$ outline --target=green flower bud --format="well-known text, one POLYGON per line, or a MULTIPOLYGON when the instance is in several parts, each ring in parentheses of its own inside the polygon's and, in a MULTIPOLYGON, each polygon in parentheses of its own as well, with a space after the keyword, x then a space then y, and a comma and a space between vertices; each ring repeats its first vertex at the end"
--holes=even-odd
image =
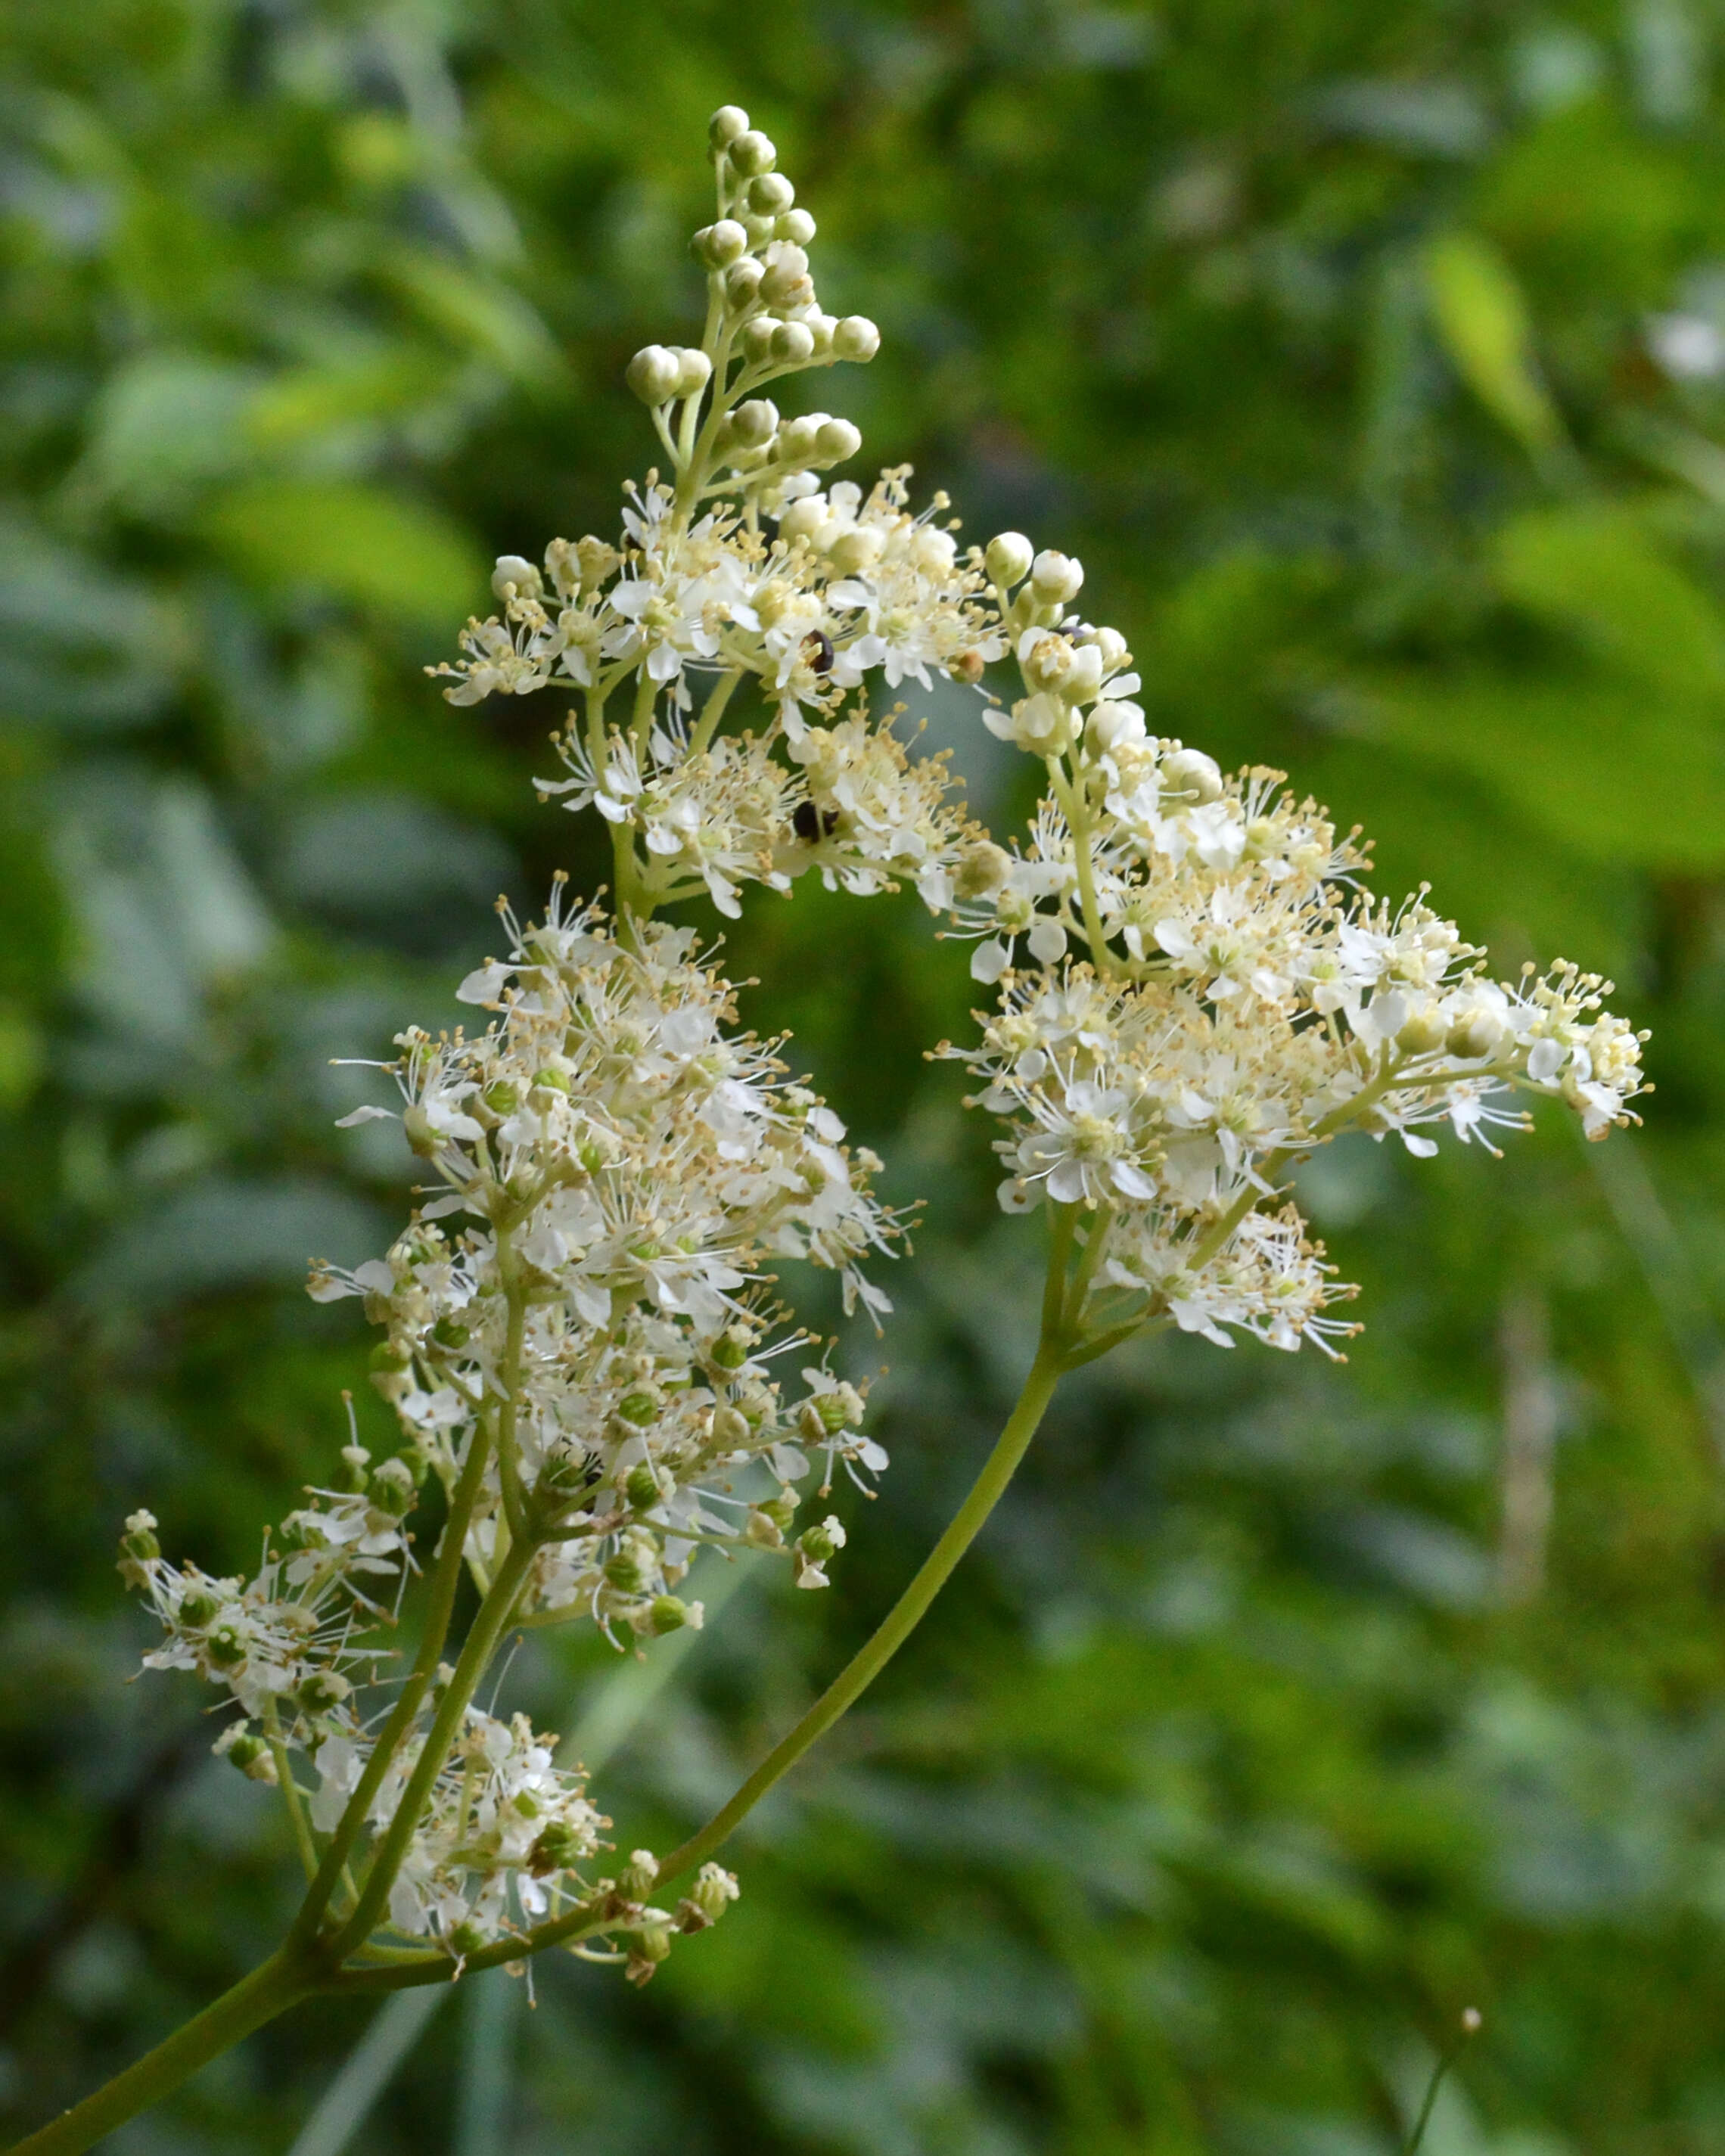
POLYGON ((725 274, 725 291, 727 303, 735 312, 743 312, 756 303, 765 274, 763 264, 752 258, 745 257, 734 263, 725 274))
POLYGON ((732 218, 723 218, 696 232, 691 243, 691 252, 697 262, 710 271, 724 270, 741 259, 747 245, 747 236, 742 224, 732 218))
POLYGON ((709 121, 709 139, 711 147, 716 151, 723 152, 749 129, 749 116, 744 110, 733 105, 727 105, 716 109, 709 121))
POLYGON ((650 1629, 655 1636, 663 1636, 684 1627, 701 1628, 702 1615, 701 1605, 686 1603, 675 1595, 665 1594, 654 1599, 649 1614, 650 1629))
POLYGON ((618 1403, 617 1412, 623 1419, 638 1427, 645 1427, 657 1419, 663 1404, 660 1396, 653 1391, 639 1389, 625 1394, 618 1403))
POLYGON ((747 129, 732 138, 726 147, 732 168, 742 177, 748 178, 770 172, 776 163, 777 153, 775 146, 765 134, 757 130, 747 129))
POLYGON ((431 1329, 430 1337, 438 1347, 450 1351, 459 1350, 467 1345, 471 1337, 469 1327, 452 1317, 445 1317, 439 1319, 431 1329))
POLYGON ((793 208, 778 216, 774 223, 774 238, 805 248, 813 241, 817 229, 815 220, 806 209, 793 208))
POLYGON ((603 1566, 603 1576, 609 1585, 625 1594, 639 1593, 644 1581, 643 1568, 637 1555, 632 1551, 626 1549, 615 1553, 603 1566))
POLYGON ((498 1116, 506 1117, 513 1113, 519 1106, 521 1097, 519 1089, 511 1082, 502 1079, 493 1081, 484 1089, 482 1097, 485 1106, 498 1116))
POLYGON ((730 414, 719 430, 718 444, 721 454, 764 446, 774 435, 779 427, 779 413, 770 399, 762 398, 747 400, 730 414))
POLYGON ((632 358, 624 373, 628 387, 647 405, 654 408, 668 401, 676 390, 680 367, 678 352, 656 344, 640 348, 632 358))
POLYGON ((849 420, 839 418, 826 420, 817 431, 814 445, 817 460, 824 467, 846 461, 856 454, 861 447, 862 439, 860 430, 849 420))
POLYGON ((833 348, 834 357, 845 362, 866 362, 875 356, 880 347, 880 334, 874 321, 860 316, 850 316, 839 320, 834 332, 833 348))
POLYGON ((989 542, 984 557, 986 570, 993 583, 1004 590, 1017 586, 1029 572, 1034 555, 1031 542, 1020 533, 1007 531, 989 542))
POLYGON ((785 175, 774 172, 763 174, 752 181, 747 189, 747 202, 750 210, 757 215, 777 217, 790 209, 795 200, 795 187, 785 175))
POLYGON ((771 355, 775 361, 788 366, 805 365, 814 357, 814 343, 813 333, 803 321, 783 321, 773 331, 770 346, 771 355))

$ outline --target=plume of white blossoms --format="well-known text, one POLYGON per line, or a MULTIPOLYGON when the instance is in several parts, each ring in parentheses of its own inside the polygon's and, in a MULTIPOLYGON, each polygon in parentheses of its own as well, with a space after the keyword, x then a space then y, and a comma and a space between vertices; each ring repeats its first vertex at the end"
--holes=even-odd
POLYGON ((818 412, 788 417, 757 391, 790 376, 875 356, 880 334, 867 319, 824 313, 810 276, 807 249, 816 231, 767 138, 728 107, 711 127, 719 217, 693 239, 710 300, 701 347, 647 346, 632 361, 628 379, 650 410, 673 475, 629 485, 619 542, 553 540, 542 562, 504 556, 493 578, 502 614, 468 624, 447 696, 458 705, 552 687, 572 696, 576 712, 554 738, 567 775, 540 783, 572 809, 594 804, 614 829, 619 901, 639 911, 704 891, 726 916, 738 913, 737 886, 753 880, 784 892, 808 870, 860 894, 909 880, 935 911, 947 906, 982 835, 956 806, 944 758, 912 757, 891 723, 873 721, 863 697, 870 685, 931 687, 936 671, 971 682, 1006 651, 978 560, 960 556, 942 495, 913 513, 906 466, 886 471, 869 490, 847 480, 822 490, 816 474, 856 455, 861 438, 851 422, 818 412), (755 730, 720 732, 736 690, 747 680, 759 711, 755 730))
POLYGON ((978 942, 971 973, 1000 995, 977 1046, 957 1053, 985 1083, 975 1101, 1003 1118, 1005 1209, 1063 1209, 1084 1250, 1068 1317, 1087 1355, 1147 1325, 1171 1322, 1226 1347, 1239 1330, 1288 1350, 1353 1329, 1325 1312, 1354 1291, 1337 1285, 1277 1181, 1296 1159, 1350 1128, 1434 1154, 1440 1126, 1466 1142, 1526 1122, 1512 1095, 1550 1095, 1575 1111, 1591 1139, 1630 1119, 1645 1037, 1600 1007, 1610 985, 1564 963, 1507 984, 1491 981, 1474 948, 1419 896, 1391 908, 1364 888, 1368 852, 1267 768, 1225 777, 1204 752, 1149 734, 1126 639, 1070 612, 1083 582, 1080 564, 1008 532, 988 547, 985 564, 1026 694, 986 715, 990 729, 1042 761, 1050 782, 1024 848, 972 858, 973 896, 959 911, 978 942))
POLYGON ((773 1354, 801 1343, 794 1331, 777 1340, 765 1267, 800 1258, 839 1273, 846 1306, 885 1314, 891 1303, 860 1270, 867 1255, 888 1252, 898 1228, 868 1193, 875 1155, 847 1148, 839 1119, 803 1086, 785 1084, 769 1045, 729 1031, 729 985, 695 958, 691 930, 653 923, 626 949, 593 907, 566 913, 559 886, 547 921, 512 933, 511 957, 470 974, 459 993, 501 1014, 480 1035, 403 1034, 395 1066, 408 1142, 437 1178, 436 1194, 388 1255, 348 1273, 318 1267, 311 1290, 319 1300, 356 1293, 387 1336, 372 1354, 372 1383, 394 1405, 412 1459, 453 1491, 481 1419, 490 1414, 500 1427, 468 1530, 468 1559, 483 1584, 512 1540, 532 1532, 540 1545, 516 1609, 517 1623, 579 1615, 648 1636, 701 1623, 701 1608, 675 1595, 697 1547, 783 1552, 800 1586, 819 1586, 844 1528, 830 1517, 786 1540, 812 1463, 878 1471, 886 1455, 860 1431, 862 1394, 817 1367, 803 1370, 802 1398, 788 1401, 770 1373, 773 1354))
POLYGON ((649 1978, 674 1939, 716 1922, 738 1891, 711 1852, 877 1675, 927 1609, 1004 1490, 1062 1374, 1151 1327, 1334 1353, 1344 1296, 1286 1188, 1298 1159, 1349 1129, 1429 1154, 1442 1127, 1466 1142, 1522 1121, 1512 1095, 1554 1097, 1596 1138, 1634 1116, 1642 1037, 1601 1008, 1608 985, 1565 964, 1502 984, 1424 896, 1386 906, 1367 890, 1368 851, 1266 769, 1225 777, 1204 752, 1149 734, 1126 639, 1076 615, 1081 565, 1011 533, 961 552, 944 496, 915 513, 902 467, 864 487, 817 476, 856 454, 856 429, 822 412, 784 417, 760 391, 809 369, 874 356, 873 324, 822 311, 809 270, 814 225, 745 114, 725 107, 711 123, 717 217, 694 237, 709 302, 699 347, 648 346, 629 366, 670 470, 629 490, 619 544, 589 536, 497 562, 498 616, 470 624, 446 694, 456 704, 552 688, 572 699, 542 793, 605 819, 615 867, 609 913, 555 891, 542 922, 502 913, 507 952, 460 983, 481 1029, 397 1036, 398 1101, 342 1120, 396 1116, 424 1178, 418 1208, 384 1258, 311 1272, 314 1297, 357 1296, 381 1333, 371 1377, 399 1423, 399 1449, 377 1464, 353 1436, 339 1488, 318 1489, 271 1534, 249 1581, 168 1563, 147 1511, 127 1519, 120 1567, 164 1628, 149 1666, 197 1672, 238 1708, 215 1749, 282 1793, 309 1884, 285 1945, 205 2016, 50 2128, 52 2156, 74 2156, 246 2030, 302 1996, 444 1980, 561 1947, 649 1978), (809 870, 858 895, 907 881, 976 943, 971 973, 999 997, 963 1058, 1001 1127, 1002 1204, 1049 1228, 1040 1333, 1020 1398, 960 1510, 878 1631, 723 1806, 678 1850, 595 1877, 608 1825, 556 1738, 475 1703, 502 1642, 523 1628, 582 1620, 636 1653, 704 1616, 681 1590, 698 1552, 776 1555, 799 1588, 822 1588, 846 1530, 821 1507, 841 1475, 865 1489, 887 1456, 862 1430, 864 1402, 773 1299, 782 1264, 825 1267, 876 1323, 890 1305, 865 1270, 901 1234, 869 1188, 880 1164, 736 1017, 731 988, 663 907, 693 897, 734 916, 748 884, 787 892, 809 870), (963 815, 945 764, 870 712, 869 690, 932 687, 937 673, 977 688, 979 721, 1040 761, 1048 784, 1024 841, 1004 850, 963 815), (1010 656, 1024 693, 1003 704, 985 677, 1010 656), (465 1578, 480 1598, 464 1632, 454 1624, 465 1578))

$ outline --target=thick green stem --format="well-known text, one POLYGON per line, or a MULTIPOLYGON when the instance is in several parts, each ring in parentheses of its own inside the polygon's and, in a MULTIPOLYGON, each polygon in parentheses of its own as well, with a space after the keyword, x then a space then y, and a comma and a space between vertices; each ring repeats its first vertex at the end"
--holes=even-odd
MULTIPOLYGON (((880 1627, 829 1687, 704 1827, 665 1860, 658 1876, 660 1886, 697 1866, 726 1839, 748 1812, 854 1703, 910 1636, 990 1516, 1034 1437, 1061 1373, 1066 1344, 1062 1332, 1051 1329, 1045 1319, 1037 1354, 1017 1402, 995 1445, 961 1507, 927 1558, 880 1627)), ((1050 1255, 1050 1270, 1064 1255, 1064 1244, 1058 1243, 1050 1255)))
POLYGON ((285 1948, 188 2021, 150 2053, 54 2121, 16 2144, 10 2156, 78 2156, 136 2114, 168 2096, 194 2073, 316 1987, 317 1972, 302 1956, 285 1948))

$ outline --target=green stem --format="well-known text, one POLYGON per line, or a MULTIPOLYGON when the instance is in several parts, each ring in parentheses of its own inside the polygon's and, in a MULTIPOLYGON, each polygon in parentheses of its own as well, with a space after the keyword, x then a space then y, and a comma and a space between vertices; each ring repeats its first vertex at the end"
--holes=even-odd
POLYGON ((317 1872, 319 1860, 300 1794, 294 1778, 292 1763, 281 1732, 279 1713, 273 1698, 266 1702, 264 1716, 266 1739, 277 1774, 278 1784, 289 1814, 297 1849, 309 1887, 317 1872))
MULTIPOLYGON (((1066 1342, 1063 1328, 1048 1324, 1046 1314, 1035 1359, 1008 1422, 963 1504, 923 1564, 879 1628, 834 1681, 704 1827, 665 1859, 658 1875, 660 1887, 698 1866, 726 1840, 750 1810, 840 1717, 876 1677, 916 1628, 994 1509, 1035 1434, 1061 1373, 1066 1342)), ((1064 1271, 1064 1251, 1070 1236, 1070 1222, 1063 1240, 1058 1221, 1050 1253, 1050 1275, 1064 1271)))
POLYGON ((1117 962, 1102 931, 1090 849, 1090 820, 1081 773, 1076 785, 1066 783, 1057 757, 1045 759, 1052 788, 1066 820, 1073 840, 1074 857, 1086 939, 1098 974, 1106 979, 1117 971, 1117 962))
POLYGON ((427 1687, 440 1661, 463 1569, 465 1542, 482 1481, 489 1449, 483 1424, 475 1430, 451 1504, 433 1574, 424 1630, 415 1665, 341 1819, 290 1933, 290 1940, 303 1944, 313 1937, 362 1831, 371 1802, 392 1764, 396 1751, 417 1717, 427 1687))
POLYGON ((378 1847, 356 1908, 328 1947, 329 1958, 336 1964, 364 1941, 380 1915, 438 1774, 441 1771, 470 1700, 511 1617, 516 1600, 536 1552, 531 1540, 516 1543, 500 1565, 491 1590, 474 1620, 453 1676, 443 1696, 418 1759, 378 1847))
POLYGON ((169 2095, 196 2071, 316 1988, 317 1976, 302 1955, 285 1947, 172 2034, 162 2044, 75 2107, 15 2145, 11 2156, 78 2156, 136 2114, 169 2095))
POLYGON ((704 754, 710 747, 729 701, 742 677, 742 670, 737 669, 723 675, 710 692, 691 743, 691 758, 704 754))

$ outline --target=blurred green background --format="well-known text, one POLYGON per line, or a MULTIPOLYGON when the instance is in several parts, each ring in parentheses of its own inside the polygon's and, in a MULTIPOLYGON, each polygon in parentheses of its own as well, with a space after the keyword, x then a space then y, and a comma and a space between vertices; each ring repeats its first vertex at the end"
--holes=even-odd
MULTIPOLYGON (((500 888, 524 906, 561 864, 598 882, 591 835, 536 801, 550 700, 449 711, 419 672, 484 602, 489 558, 613 526, 652 437, 619 384, 629 352, 697 320, 684 241, 710 213, 706 114, 745 104, 820 222, 827 304, 875 316, 886 335, 869 370, 816 386, 862 424, 876 462, 951 488, 975 537, 1011 524, 1081 554, 1094 616, 1130 633, 1153 725, 1225 760, 1274 762, 1378 837, 1383 889, 1430 878, 1439 902, 1511 970, 1537 950, 1609 972, 1654 1034, 1646 1134, 1584 1148, 1564 1127, 1420 1164, 1364 1142, 1325 1157, 1305 1192, 1369 1329, 1346 1368, 1179 1341, 1118 1358, 1074 1382, 983 1546, 883 1685, 734 1845, 746 1897, 717 1933, 681 1948, 649 1992, 566 1960, 524 1985, 493 1976, 459 1988, 345 2145, 331 2122, 306 2126, 369 2013, 305 2007, 110 2144, 128 2156, 1389 2156, 1433 2051, 1476 2005, 1486 2030, 1458 2069, 1427 2144, 1435 2156, 1716 2156, 1725 2150, 1725 10, 1717 0, 1168 0, 1152 8, 950 0, 747 9, 580 0, 13 0, 0 16, 0 2093, 18 2129, 90 2086, 264 1950, 292 1902, 291 1861, 267 1795, 209 1758, 202 1698, 188 1678, 126 1686, 144 1635, 110 1568, 118 1522, 147 1500, 172 1552, 238 1568, 266 1519, 328 1470, 361 1366, 354 1306, 315 1309, 299 1291, 312 1252, 350 1261, 381 1247, 403 1209, 408 1166, 387 1136, 331 1127, 366 1082, 327 1062, 450 1015, 449 985, 494 942, 500 888)), ((748 1578, 644 1712, 591 1642, 522 1655, 511 1687, 593 1755, 628 1840, 665 1847, 726 1788, 880 1615, 966 1483, 1027 1359, 1034 1238, 1000 1219, 985 1132, 923 1057, 973 999, 916 904, 756 897, 729 957, 892 1187, 929 1201, 876 1394, 893 1467, 829 1597, 748 1578)), ((998 825, 1023 808, 1022 776, 952 696, 929 713, 998 825)))

